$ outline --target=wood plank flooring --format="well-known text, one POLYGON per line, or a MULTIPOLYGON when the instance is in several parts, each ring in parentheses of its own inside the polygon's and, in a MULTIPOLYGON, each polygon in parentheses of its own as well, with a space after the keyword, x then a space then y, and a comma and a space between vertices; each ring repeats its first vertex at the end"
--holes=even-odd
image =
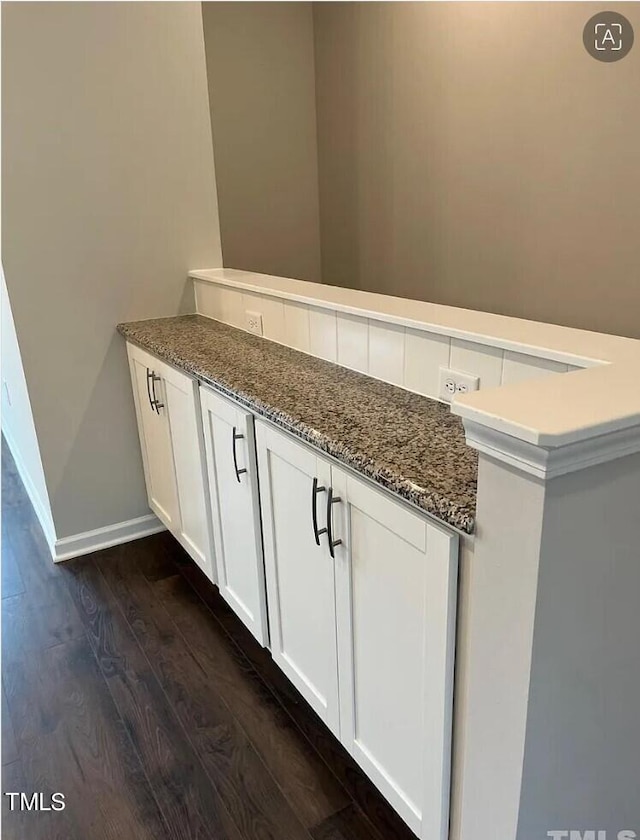
POLYGON ((250 634, 175 541, 165 533, 55 566, 4 441, 2 449, 2 791, 42 792, 46 803, 55 791, 66 795, 64 811, 10 811, 8 797, 1 797, 4 840, 217 840, 410 840, 414 837, 250 634))

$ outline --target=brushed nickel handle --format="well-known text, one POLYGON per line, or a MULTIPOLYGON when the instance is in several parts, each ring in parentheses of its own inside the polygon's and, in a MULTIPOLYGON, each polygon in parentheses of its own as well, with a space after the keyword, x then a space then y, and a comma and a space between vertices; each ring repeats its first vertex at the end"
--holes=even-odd
POLYGON ((157 376, 153 370, 151 373, 151 379, 153 396, 153 400, 152 402, 157 414, 160 414, 159 408, 164 408, 164 404, 159 401, 157 397, 156 392, 155 385, 156 381, 160 381, 161 378, 158 374, 157 376))
POLYGON ((319 486, 317 477, 314 477, 313 481, 311 502, 312 510, 312 524, 315 541, 318 546, 320 545, 320 535, 327 532, 327 528, 318 529, 317 514, 317 494, 327 491, 324 486, 319 486))
POLYGON ((329 550, 331 557, 335 559, 335 555, 334 548, 342 544, 342 539, 333 540, 333 529, 332 506, 337 503, 342 502, 341 497, 333 495, 333 489, 331 486, 328 491, 327 508, 327 535, 329 550))
POLYGON ((237 440, 243 439, 245 435, 238 433, 235 426, 233 426, 232 441, 232 447, 234 468, 236 476, 238 483, 242 482, 241 481, 240 475, 247 472, 247 468, 238 469, 237 453, 236 444, 237 440))
POLYGON ((147 388, 147 393, 150 406, 152 410, 156 410, 155 409, 154 401, 151 394, 151 384, 153 373, 147 366, 146 382, 147 388))

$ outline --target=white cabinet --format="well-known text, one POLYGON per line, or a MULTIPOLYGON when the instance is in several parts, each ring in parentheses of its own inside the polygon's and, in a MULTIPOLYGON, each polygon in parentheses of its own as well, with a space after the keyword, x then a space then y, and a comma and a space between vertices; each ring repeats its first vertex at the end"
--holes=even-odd
POLYGON ((330 468, 327 462, 302 445, 259 420, 256 426, 264 537, 265 562, 270 619, 271 651, 275 661, 334 734, 339 735, 339 714, 335 603, 335 567, 326 549, 322 533, 316 543, 312 510, 317 511, 317 531, 326 528, 326 502, 330 479, 330 468))
POLYGON ((430 840, 447 840, 448 828, 451 725, 457 579, 458 538, 352 475, 332 466, 332 491, 341 501, 333 506, 333 540, 343 540, 335 549, 341 739, 345 747, 418 836, 430 840))
POLYGON ((264 420, 255 422, 252 413, 130 344, 129 356, 150 506, 212 580, 217 581, 222 595, 261 644, 270 644, 273 659, 421 840, 446 840, 448 833, 452 702, 458 545, 457 536, 264 420))
POLYGON ((257 422, 257 436, 273 658, 418 836, 430 840, 445 840, 448 833, 451 722, 457 576, 457 536, 429 523, 427 519, 264 423, 257 422))
POLYGON ((161 365, 161 383, 164 389, 166 406, 169 420, 180 511, 180 525, 176 535, 185 549, 211 580, 215 580, 215 574, 208 511, 208 493, 203 465, 203 440, 198 402, 198 382, 167 365, 161 365))
POLYGON ((253 416, 232 402, 202 386, 200 396, 211 504, 211 517, 215 547, 218 584, 222 595, 262 645, 268 644, 268 629, 266 609, 265 588, 253 416))
POLYGON ((197 396, 197 382, 133 345, 127 345, 149 503, 152 510, 180 542, 188 553, 210 578, 214 576, 212 550, 208 513, 208 494, 203 469, 202 436, 197 396))
POLYGON ((175 531, 179 526, 180 516, 168 414, 164 407, 165 400, 161 377, 158 372, 160 363, 154 357, 128 343, 127 347, 134 394, 134 399, 138 425, 149 504, 152 510, 170 531, 175 531), (156 397, 152 396, 154 386, 156 397))

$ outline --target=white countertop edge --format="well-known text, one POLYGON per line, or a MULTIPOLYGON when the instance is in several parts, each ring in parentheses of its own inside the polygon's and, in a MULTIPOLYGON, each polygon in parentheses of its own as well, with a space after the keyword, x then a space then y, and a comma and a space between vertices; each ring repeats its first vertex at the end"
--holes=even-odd
POLYGON ((490 412, 455 403, 451 405, 451 412, 461 417, 464 421, 468 420, 532 445, 553 449, 637 427, 640 428, 640 412, 627 416, 614 416, 597 424, 571 428, 561 433, 546 432, 490 412))
POLYGON ((556 448, 619 432, 640 425, 640 341, 633 339, 452 307, 232 269, 191 270, 188 275, 194 279, 387 322, 574 365, 583 369, 567 373, 469 393, 452 404, 452 412, 469 421, 539 447, 556 448), (519 330, 528 335, 519 340, 513 333, 519 330))
POLYGON ((640 355, 637 360, 615 362, 611 364, 479 391, 465 395, 452 403, 451 410, 460 417, 526 442, 542 447, 557 448, 640 426, 640 355))

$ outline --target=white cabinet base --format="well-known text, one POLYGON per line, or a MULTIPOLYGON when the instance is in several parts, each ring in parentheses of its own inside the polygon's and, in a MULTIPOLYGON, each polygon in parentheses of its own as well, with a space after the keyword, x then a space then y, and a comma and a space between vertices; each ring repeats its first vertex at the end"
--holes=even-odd
POLYGON ((262 645, 270 645, 275 662, 421 840, 448 840, 448 825, 458 551, 458 537, 264 420, 255 421, 251 412, 129 344, 129 356, 150 506, 210 578, 218 582, 222 596, 262 645))
POLYGON ((198 398, 198 384, 191 378, 166 365, 162 369, 165 398, 169 419, 180 510, 180 527, 177 536, 184 548, 210 579, 215 581, 215 577, 208 510, 208 490, 203 469, 204 454, 198 398))
POLYGON ((149 505, 153 511, 210 579, 214 579, 213 554, 208 512, 208 492, 203 467, 203 446, 198 403, 197 384, 192 378, 178 371, 137 347, 128 343, 127 345, 149 505))
POLYGON ((338 675, 337 671, 334 564, 326 552, 324 540, 319 547, 315 542, 312 519, 312 494, 314 477, 323 489, 316 494, 319 529, 326 526, 325 501, 330 479, 330 466, 307 448, 262 422, 257 422, 257 438, 264 535, 265 561, 271 632, 271 649, 274 660, 333 733, 339 737, 338 675))
POLYGON ((156 358, 131 344, 127 344, 127 349, 129 361, 148 498, 150 508, 170 531, 175 532, 179 527, 180 515, 168 413, 163 408, 156 410, 152 391, 154 384, 161 404, 164 400, 164 395, 161 389, 159 374, 154 373, 162 365, 156 358), (153 380, 154 375, 159 377, 153 380))
POLYGON ((425 840, 447 840, 448 829, 458 544, 458 536, 429 522, 425 517, 265 423, 257 421, 257 438, 273 658, 417 836, 425 840), (316 524, 312 519, 314 478, 318 491, 315 498, 316 524))
POLYGON ((265 588, 253 416, 225 398, 204 387, 200 391, 207 468, 211 501, 211 517, 215 546, 218 584, 222 595, 232 608, 261 644, 267 645, 269 640, 265 588))
POLYGON ((334 537, 344 540, 336 549, 336 579, 341 739, 346 748, 416 834, 426 840, 446 840, 448 833, 451 729, 457 578, 457 537, 438 528, 389 497, 342 470, 332 467, 332 485, 341 502, 334 511, 334 537))

